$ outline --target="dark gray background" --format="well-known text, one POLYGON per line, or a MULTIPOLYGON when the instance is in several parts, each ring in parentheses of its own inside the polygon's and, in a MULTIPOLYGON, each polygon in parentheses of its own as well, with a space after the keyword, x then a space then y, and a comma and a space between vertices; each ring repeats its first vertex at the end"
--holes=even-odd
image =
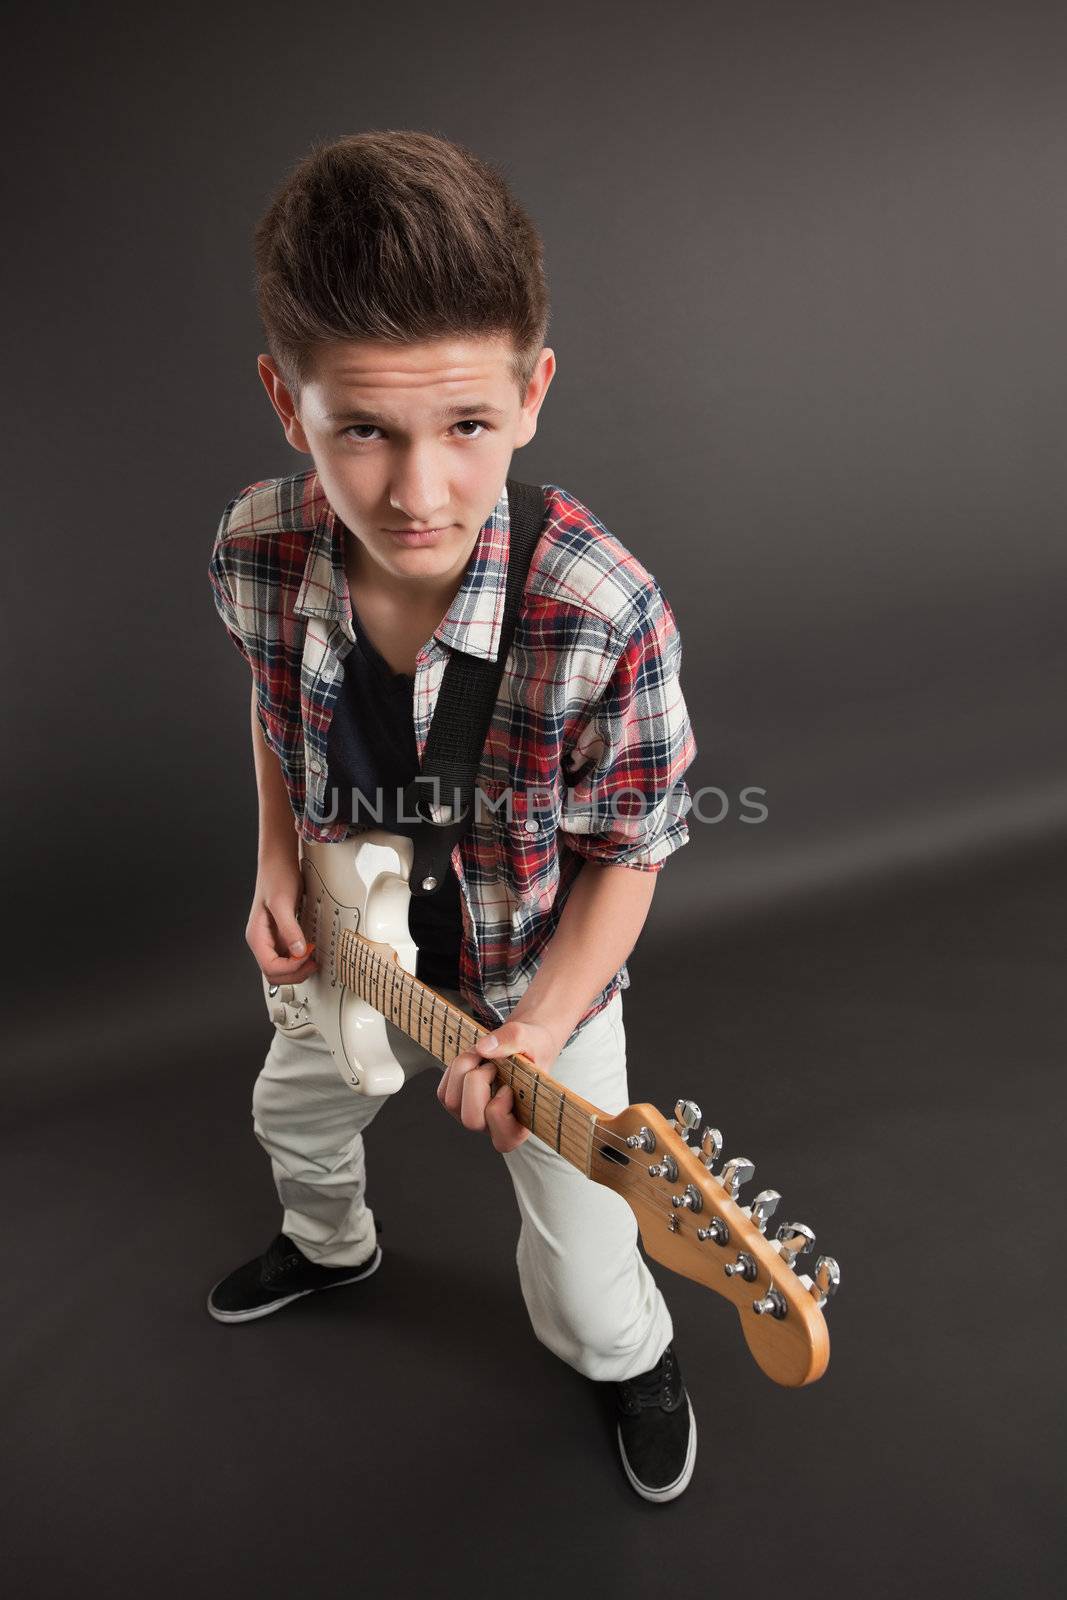
POLYGON ((1063 670, 1063 191, 1066 22, 1055 4, 720 5, 600 6, 40 8, 8 34, 20 67, 7 91, 9 905, 7 1158, 18 1201, 8 1350, 18 1593, 57 1596, 91 1565, 105 1585, 281 1595, 298 1583, 422 1586, 610 1584, 614 1591, 787 1583, 797 1595, 1052 1591, 1059 1363, 1056 1095, 1062 1082, 1063 670), (620 1480, 582 1384, 532 1342, 513 1277, 513 1207, 493 1152, 446 1121, 423 1082, 376 1124, 373 1164, 387 1256, 375 1285, 236 1331, 211 1324, 201 1302, 212 1280, 266 1243, 277 1223, 265 1161, 248 1128, 248 1098, 269 1032, 242 932, 254 874, 254 808, 244 672, 213 611, 205 569, 221 507, 247 481, 299 469, 259 385, 249 234, 274 187, 311 141, 377 126, 440 131, 501 164, 545 235, 558 372, 516 476, 567 486, 647 563, 673 603, 685 644, 683 681, 700 750, 691 785, 719 785, 735 804, 663 872, 626 1003, 634 1100, 694 1094, 843 1264, 829 1375, 800 1396, 776 1390, 753 1369, 723 1303, 662 1273, 702 1431, 697 1478, 674 1508, 643 1508, 620 1480), (745 784, 767 789, 768 821, 746 827, 735 802, 745 784))

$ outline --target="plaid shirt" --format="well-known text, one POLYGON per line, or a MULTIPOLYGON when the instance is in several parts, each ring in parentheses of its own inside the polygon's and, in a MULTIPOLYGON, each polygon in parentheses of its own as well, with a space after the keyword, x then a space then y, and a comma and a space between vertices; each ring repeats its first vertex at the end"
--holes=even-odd
MULTIPOLYGON (((460 988, 478 1018, 490 1028, 504 1021, 530 981, 584 859, 655 871, 688 839, 686 772, 696 751, 678 678, 681 644, 670 608, 651 575, 576 498, 557 485, 545 485, 547 520, 535 554, 479 769, 477 786, 487 801, 452 857, 463 899, 460 988)), ((329 726, 354 633, 345 562, 344 531, 313 470, 248 485, 224 508, 209 565, 215 604, 233 642, 251 666, 263 736, 281 763, 298 832, 307 840, 339 841, 356 830, 324 809, 329 726)), ((447 659, 453 649, 494 660, 499 646, 509 547, 507 486, 482 529, 452 607, 417 657, 413 712, 420 761, 447 659)), ((625 964, 592 1001, 578 1025, 583 1027, 629 980, 625 964)))

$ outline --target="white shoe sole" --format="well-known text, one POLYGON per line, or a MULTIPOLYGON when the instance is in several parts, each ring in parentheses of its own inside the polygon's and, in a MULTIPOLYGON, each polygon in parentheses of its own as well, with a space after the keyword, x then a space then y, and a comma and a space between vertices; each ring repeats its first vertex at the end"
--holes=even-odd
POLYGON ((683 1492, 691 1479, 695 1463, 697 1436, 695 1417, 687 1393, 690 1427, 686 1458, 681 1472, 676 1480, 661 1488, 652 1488, 641 1483, 630 1468, 623 1445, 621 1427, 616 1429, 622 1463, 627 1477, 631 1485, 638 1494, 647 1500, 658 1503, 672 1500, 683 1492))
POLYGON ((349 1277, 312 1289, 304 1290, 244 1311, 228 1312, 219 1311, 212 1306, 211 1297, 224 1279, 214 1286, 208 1297, 207 1306, 209 1313, 215 1320, 226 1323, 235 1323, 248 1321, 273 1313, 298 1298, 355 1282, 367 1277, 377 1270, 382 1258, 381 1246, 377 1246, 374 1256, 349 1277))

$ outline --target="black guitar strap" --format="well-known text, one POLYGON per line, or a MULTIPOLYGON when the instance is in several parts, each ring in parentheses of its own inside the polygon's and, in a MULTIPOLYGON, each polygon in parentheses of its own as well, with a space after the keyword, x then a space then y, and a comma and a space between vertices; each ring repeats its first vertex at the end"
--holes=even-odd
POLYGON ((547 516, 542 487, 507 478, 509 514, 509 547, 504 606, 497 657, 492 661, 454 650, 446 665, 425 746, 421 769, 404 793, 404 815, 420 818, 407 829, 415 847, 409 887, 413 895, 424 896, 438 891, 447 876, 451 853, 474 821, 477 772, 523 597, 530 565, 547 516))

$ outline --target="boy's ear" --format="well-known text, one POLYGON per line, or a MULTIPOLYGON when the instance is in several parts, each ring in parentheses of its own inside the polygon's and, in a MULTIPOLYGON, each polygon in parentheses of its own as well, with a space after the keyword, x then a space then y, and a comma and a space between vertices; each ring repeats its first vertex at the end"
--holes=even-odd
POLYGON ((272 405, 283 425, 287 439, 294 449, 306 454, 311 454, 311 449, 291 395, 271 356, 261 353, 257 358, 258 371, 272 405))
POLYGON ((520 448, 531 440, 536 432, 539 411, 555 372, 556 364, 554 352, 546 346, 541 351, 526 392, 526 397, 523 403, 514 448, 520 448))

